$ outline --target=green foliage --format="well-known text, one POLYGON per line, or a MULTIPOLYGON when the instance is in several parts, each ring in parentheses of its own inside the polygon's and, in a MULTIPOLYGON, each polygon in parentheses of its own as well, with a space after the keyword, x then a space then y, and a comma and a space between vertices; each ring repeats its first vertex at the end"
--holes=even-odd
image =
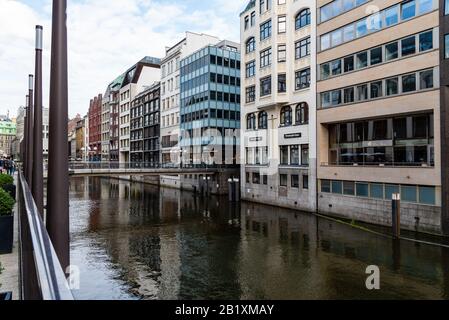
POLYGON ((0 189, 0 216, 6 216, 11 214, 15 203, 15 201, 6 191, 1 188, 0 189))
POLYGON ((2 188, 6 185, 10 184, 14 184, 14 178, 11 176, 7 174, 0 174, 0 187, 2 188))

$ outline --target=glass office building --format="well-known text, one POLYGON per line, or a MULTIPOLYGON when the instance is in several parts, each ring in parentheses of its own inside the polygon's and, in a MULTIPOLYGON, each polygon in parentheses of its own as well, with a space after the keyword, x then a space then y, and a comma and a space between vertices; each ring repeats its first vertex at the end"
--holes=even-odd
POLYGON ((239 44, 228 41, 224 41, 214 46, 208 46, 180 61, 181 73, 180 79, 181 95, 180 123, 181 135, 180 143, 183 165, 226 164, 232 165, 237 163, 240 141, 239 137, 240 123, 240 61, 239 44))

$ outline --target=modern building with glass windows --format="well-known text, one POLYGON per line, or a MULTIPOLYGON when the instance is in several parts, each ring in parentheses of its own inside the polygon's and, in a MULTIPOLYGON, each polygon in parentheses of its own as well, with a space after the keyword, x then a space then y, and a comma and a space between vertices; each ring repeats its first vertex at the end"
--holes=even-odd
POLYGON ((316 211, 317 204, 316 193, 316 70, 316 2, 309 0, 258 0, 249 2, 245 10, 241 13, 242 97, 241 118, 242 123, 241 160, 241 185, 242 199, 308 211, 316 211))
POLYGON ((317 89, 318 202, 320 212, 387 226, 391 225, 391 196, 396 193, 401 195, 402 226, 406 229, 442 233, 444 224, 448 222, 447 213, 442 214, 442 164, 446 161, 442 151, 442 125, 445 113, 440 102, 440 58, 444 60, 444 35, 440 35, 440 16, 443 16, 437 0, 382 1, 378 0, 318 0, 317 23, 317 66, 318 70, 317 89))
POLYGON ((181 91, 181 100, 180 117, 182 166, 199 165, 225 165, 234 166, 238 164, 240 148, 239 142, 240 118, 240 44, 229 41, 222 41, 215 45, 208 45, 180 61, 181 91))

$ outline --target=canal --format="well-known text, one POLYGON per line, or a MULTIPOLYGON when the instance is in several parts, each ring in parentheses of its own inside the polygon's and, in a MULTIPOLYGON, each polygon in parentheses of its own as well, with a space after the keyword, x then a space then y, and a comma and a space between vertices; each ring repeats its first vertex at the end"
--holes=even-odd
POLYGON ((106 178, 71 177, 70 188, 71 242, 71 263, 80 269, 80 288, 74 292, 77 299, 449 299, 449 249, 402 241, 398 245, 389 239, 306 213, 250 203, 231 205, 226 198, 194 198, 192 193, 106 178), (368 265, 379 265, 381 289, 377 291, 367 291, 365 284, 366 276, 365 271, 368 265))

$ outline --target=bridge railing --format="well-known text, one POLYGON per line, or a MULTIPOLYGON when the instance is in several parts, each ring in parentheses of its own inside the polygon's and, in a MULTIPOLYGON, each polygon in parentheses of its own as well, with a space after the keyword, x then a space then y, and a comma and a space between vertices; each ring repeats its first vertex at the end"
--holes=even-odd
POLYGON ((20 249, 19 255, 20 277, 20 291, 22 300, 74 300, 73 296, 67 282, 66 278, 44 224, 41 216, 38 210, 28 185, 22 173, 19 170, 18 197, 19 231, 20 249))
POLYGON ((234 168, 238 168, 238 165, 228 165, 206 164, 184 164, 180 165, 174 164, 161 164, 157 163, 137 162, 128 162, 124 163, 114 162, 97 162, 69 162, 69 170, 80 170, 84 169, 88 170, 105 169, 123 169, 121 170, 130 169, 215 169, 234 168))

